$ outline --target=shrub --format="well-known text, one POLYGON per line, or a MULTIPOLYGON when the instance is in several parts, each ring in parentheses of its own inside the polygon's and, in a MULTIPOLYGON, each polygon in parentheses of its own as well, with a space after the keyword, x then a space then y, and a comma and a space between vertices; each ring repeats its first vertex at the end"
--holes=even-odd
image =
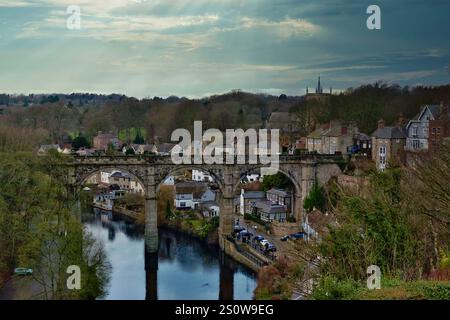
POLYGON ((326 200, 323 188, 319 187, 317 183, 314 183, 314 184, 307 197, 305 198, 304 203, 304 209, 308 212, 310 212, 315 208, 322 210, 325 208, 326 200))
POLYGON ((363 289, 361 285, 355 281, 350 279, 344 280, 339 280, 332 276, 324 276, 320 281, 320 283, 314 289, 312 296, 313 299, 318 300, 345 300, 356 299, 360 293, 363 289))

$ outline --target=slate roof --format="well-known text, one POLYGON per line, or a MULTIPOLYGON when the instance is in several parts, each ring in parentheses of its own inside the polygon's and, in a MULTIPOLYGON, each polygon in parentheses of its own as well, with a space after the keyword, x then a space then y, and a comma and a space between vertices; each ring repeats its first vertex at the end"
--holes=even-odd
POLYGON ((358 133, 356 137, 358 139, 356 140, 362 141, 366 141, 371 140, 371 137, 368 135, 364 133, 358 133))
POLYGON ((170 153, 172 150, 176 145, 177 144, 167 143, 163 143, 157 146, 157 148, 159 153, 170 153))
POLYGON ((284 206, 280 205, 273 204, 269 201, 258 201, 257 203, 256 201, 255 207, 261 210, 265 213, 286 213, 286 209, 284 206))
POLYGON ((123 173, 119 171, 115 171, 117 172, 112 173, 110 177, 117 178, 130 178, 130 175, 126 173, 123 173))
POLYGON ((244 199, 265 199, 266 197, 265 192, 261 191, 248 191, 243 194, 244 199))
POLYGON ((395 127, 382 127, 384 128, 379 128, 371 135, 374 137, 380 139, 406 139, 407 136, 403 128, 395 127))

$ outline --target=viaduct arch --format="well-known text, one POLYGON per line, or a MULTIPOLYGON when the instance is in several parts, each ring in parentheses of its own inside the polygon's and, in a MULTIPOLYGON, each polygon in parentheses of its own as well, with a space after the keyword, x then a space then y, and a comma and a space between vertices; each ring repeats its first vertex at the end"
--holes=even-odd
MULTIPOLYGON (((231 235, 233 228, 234 199, 241 177, 246 173, 265 166, 261 164, 174 164, 170 156, 137 156, 89 156, 83 157, 75 156, 69 165, 70 169, 70 181, 74 187, 79 188, 88 177, 101 170, 118 170, 128 173, 141 183, 144 188, 145 196, 145 243, 147 252, 156 252, 158 248, 157 209, 157 197, 159 187, 168 176, 177 171, 195 169, 212 174, 222 193, 220 207, 219 241, 222 249, 227 253, 227 236, 231 235)), ((279 163, 279 171, 288 177, 295 187, 294 211, 298 222, 303 221, 303 201, 315 180, 322 185, 332 177, 341 173, 338 163, 342 161, 342 156, 326 155, 299 155, 295 156, 280 156, 279 163)))

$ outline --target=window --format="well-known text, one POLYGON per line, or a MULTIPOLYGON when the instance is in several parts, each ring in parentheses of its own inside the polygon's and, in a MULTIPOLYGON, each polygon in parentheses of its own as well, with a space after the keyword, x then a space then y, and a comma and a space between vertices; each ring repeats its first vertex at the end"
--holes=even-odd
POLYGON ((437 129, 437 134, 440 134, 441 133, 441 129, 439 126, 437 129))
POLYGON ((419 140, 413 140, 413 149, 418 149, 420 148, 420 144, 419 140))
POLYGON ((412 136, 415 137, 417 136, 417 130, 418 132, 417 127, 412 127, 412 136))
POLYGON ((180 207, 185 207, 186 206, 186 202, 180 202, 180 207))
POLYGON ((383 146, 379 148, 379 159, 380 167, 383 168, 385 167, 386 161, 386 148, 387 147, 383 146))
POLYGON ((432 134, 436 134, 436 128, 432 128, 432 134))

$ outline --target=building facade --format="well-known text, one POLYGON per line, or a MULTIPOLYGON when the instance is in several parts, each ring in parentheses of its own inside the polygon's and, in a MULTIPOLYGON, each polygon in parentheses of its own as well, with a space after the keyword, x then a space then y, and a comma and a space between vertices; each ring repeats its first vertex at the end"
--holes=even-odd
POLYGON ((405 162, 405 156, 406 134, 403 128, 396 126, 386 127, 383 119, 378 122, 378 128, 372 135, 372 158, 375 163, 378 170, 383 171, 388 167, 389 162, 395 161, 403 163, 405 162))

